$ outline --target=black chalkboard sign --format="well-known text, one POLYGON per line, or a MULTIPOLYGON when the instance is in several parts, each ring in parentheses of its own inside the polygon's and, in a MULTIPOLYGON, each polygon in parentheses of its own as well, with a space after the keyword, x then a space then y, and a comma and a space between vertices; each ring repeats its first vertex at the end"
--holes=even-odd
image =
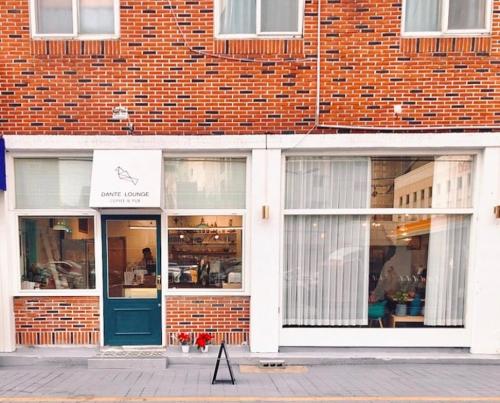
POLYGON ((226 349, 224 339, 221 343, 217 359, 213 376, 212 380, 212 384, 221 383, 229 383, 235 384, 235 380, 232 369, 230 360, 226 349), (222 353, 224 352, 226 363, 228 367, 231 379, 229 380, 217 380, 217 376, 220 364, 220 362, 222 359, 222 353))

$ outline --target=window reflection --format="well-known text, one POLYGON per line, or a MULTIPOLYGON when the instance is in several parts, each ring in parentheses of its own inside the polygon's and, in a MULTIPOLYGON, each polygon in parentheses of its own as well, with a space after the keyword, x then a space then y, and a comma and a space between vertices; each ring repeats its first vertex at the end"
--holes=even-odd
POLYGON ((21 217, 20 222, 20 241, 22 276, 21 289, 95 289, 94 229, 93 224, 93 218, 73 217, 21 217))
POLYGON ((242 285, 242 216, 175 216, 169 218, 169 288, 231 288, 240 289, 242 285))

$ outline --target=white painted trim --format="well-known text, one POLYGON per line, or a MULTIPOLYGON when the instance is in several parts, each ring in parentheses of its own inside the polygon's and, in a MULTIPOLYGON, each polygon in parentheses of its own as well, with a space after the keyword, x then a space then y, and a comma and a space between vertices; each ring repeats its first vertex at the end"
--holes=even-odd
POLYGON ((214 0, 214 35, 215 39, 226 39, 230 40, 249 39, 293 39, 302 38, 304 30, 303 24, 304 16, 304 0, 299 0, 298 3, 299 10, 298 11, 297 31, 283 32, 267 32, 261 31, 261 0, 256 0, 256 34, 220 34, 220 19, 221 7, 220 0, 214 0))
MULTIPOLYGON (((473 305, 472 289, 474 280, 474 274, 471 270, 474 252, 473 239, 476 229, 474 221, 476 208, 448 208, 444 209, 430 208, 381 208, 337 209, 285 209, 286 185, 286 162, 287 156, 294 155, 300 156, 335 155, 345 156, 345 153, 334 152, 323 150, 319 152, 286 152, 282 154, 282 167, 283 177, 281 182, 282 206, 282 219, 280 233, 284 234, 284 220, 287 215, 396 215, 404 214, 419 215, 459 214, 471 216, 471 231, 469 243, 469 258, 468 262, 464 319, 465 326, 461 328, 391 328, 379 329, 355 327, 336 328, 316 327, 283 327, 283 303, 284 283, 283 279, 284 267, 284 236, 281 240, 280 291, 279 346, 353 347, 469 347, 471 343, 471 327, 470 312, 473 305)), ((476 151, 460 153, 474 156, 473 204, 477 202, 479 186, 478 160, 482 154, 476 151)), ((419 155, 445 155, 453 152, 447 148, 443 150, 420 150, 419 155)), ((368 169, 368 187, 371 182, 371 162, 368 169)), ((383 155, 389 155, 385 150, 376 150, 383 155)), ((408 150, 409 155, 416 155, 414 151, 408 150)), ((378 154, 372 151, 368 156, 378 154)), ((353 155, 359 156, 363 154, 359 152, 353 155)), ((397 155, 403 155, 400 150, 397 155)), ((368 246, 365 252, 369 254, 368 246)))
MULTIPOLYGON (((250 210, 251 158, 249 154, 240 154, 236 156, 224 153, 215 155, 199 154, 190 153, 188 154, 169 154, 163 159, 188 158, 200 158, 227 157, 244 158, 246 167, 246 189, 245 200, 246 208, 242 209, 173 209, 165 208, 167 222, 165 227, 167 232, 166 237, 167 238, 166 245, 167 280, 164 292, 166 296, 246 296, 250 295, 250 279, 251 263, 249 259, 249 250, 251 235, 250 220, 248 219, 250 210), (237 228, 242 230, 242 285, 240 289, 220 289, 172 288, 168 288, 168 230, 168 216, 198 216, 201 215, 242 216, 242 226, 237 228)), ((189 230, 196 230, 196 228, 189 228, 189 230)), ((181 228, 172 228, 173 231, 181 228)), ((165 169, 163 166, 163 174, 165 169)), ((165 179, 162 183, 165 184, 165 179)))
POLYGON ((69 34, 41 34, 37 33, 37 23, 35 1, 37 0, 29 0, 30 30, 31 38, 35 40, 66 40, 70 39, 83 40, 112 40, 119 39, 120 35, 120 0, 113 0, 114 18, 114 33, 110 34, 79 34, 79 0, 72 0, 73 33, 69 34))
POLYGON ((412 215, 430 215, 453 214, 467 215, 473 213, 475 209, 469 208, 458 208, 454 209, 450 208, 446 209, 430 208, 413 208, 415 209, 407 208, 365 208, 353 209, 348 208, 344 209, 285 209, 283 213, 286 215, 397 215, 401 215, 405 214, 412 215))
POLYGON ((395 152, 399 153, 410 152, 414 155, 419 152, 428 153, 432 152, 442 154, 441 149, 446 149, 450 155, 455 150, 477 151, 485 147, 500 147, 500 131, 493 133, 411 133, 400 134, 378 133, 319 135, 277 135, 267 136, 267 148, 265 135, 238 135, 216 136, 104 136, 27 135, 23 136, 4 135, 8 152, 52 153, 57 152, 75 152, 82 153, 105 149, 160 149, 169 150, 169 153, 180 152, 216 152, 223 154, 227 152, 244 151, 255 149, 281 149, 289 153, 294 151, 301 152, 308 150, 323 151, 330 149, 345 155, 390 155, 395 152))
POLYGON ((400 328, 283 328, 280 333, 280 346, 305 347, 309 346, 322 347, 393 347, 469 347, 471 340, 471 332, 466 329, 452 329, 400 328))
POLYGON ((441 13, 441 31, 406 32, 406 8, 407 0, 403 0, 401 20, 401 37, 414 38, 429 38, 436 37, 434 38, 447 37, 466 37, 489 36, 492 32, 492 24, 493 4, 492 0, 487 0, 485 7, 484 19, 485 25, 485 29, 459 29, 451 30, 448 28, 449 20, 449 0, 442 0, 441 13))

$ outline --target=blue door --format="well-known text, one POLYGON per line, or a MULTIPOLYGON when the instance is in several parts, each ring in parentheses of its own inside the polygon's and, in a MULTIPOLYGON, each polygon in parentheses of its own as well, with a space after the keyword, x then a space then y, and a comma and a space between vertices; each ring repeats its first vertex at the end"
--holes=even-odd
POLYGON ((112 346, 123 345, 161 345, 162 341, 161 322, 161 285, 160 216, 116 216, 102 216, 104 309, 104 344, 112 346))

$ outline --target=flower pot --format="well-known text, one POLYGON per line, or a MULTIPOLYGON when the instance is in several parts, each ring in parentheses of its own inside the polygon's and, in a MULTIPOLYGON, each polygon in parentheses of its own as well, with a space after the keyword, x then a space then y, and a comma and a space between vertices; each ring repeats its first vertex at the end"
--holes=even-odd
POLYGON ((188 353, 190 348, 191 347, 187 344, 183 345, 185 344, 181 345, 181 349, 183 353, 188 353))
POLYGON ((204 346, 206 347, 201 347, 200 350, 202 353, 207 353, 208 351, 208 345, 204 346))
POLYGON ((395 310, 395 315, 398 316, 406 316, 407 314, 407 305, 405 304, 397 304, 395 310))

